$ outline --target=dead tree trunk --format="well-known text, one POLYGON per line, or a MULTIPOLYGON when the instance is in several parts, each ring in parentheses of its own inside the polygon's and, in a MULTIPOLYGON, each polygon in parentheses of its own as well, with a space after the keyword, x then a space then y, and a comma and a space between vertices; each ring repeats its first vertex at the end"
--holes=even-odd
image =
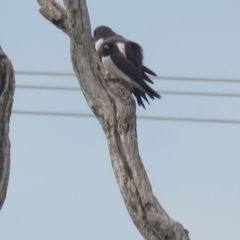
POLYGON ((1 209, 6 197, 8 183, 10 170, 10 152, 9 129, 9 123, 10 119, 13 100, 13 96, 15 87, 14 72, 12 65, 10 61, 3 51, 0 46, 0 211, 1 209))
POLYGON ((139 154, 137 141, 136 120, 136 105, 130 93, 121 83, 121 81, 104 81, 101 72, 101 64, 93 50, 91 38, 90 23, 86 4, 85 0, 64 0, 64 2, 67 12, 53 0, 38 0, 39 5, 41 5, 40 11, 42 15, 70 36, 71 55, 73 67, 84 95, 89 106, 99 121, 105 133, 108 143, 109 151, 115 176, 127 209, 134 223, 144 238, 148 240, 189 240, 188 231, 183 228, 181 224, 171 219, 153 194, 151 186, 139 154))

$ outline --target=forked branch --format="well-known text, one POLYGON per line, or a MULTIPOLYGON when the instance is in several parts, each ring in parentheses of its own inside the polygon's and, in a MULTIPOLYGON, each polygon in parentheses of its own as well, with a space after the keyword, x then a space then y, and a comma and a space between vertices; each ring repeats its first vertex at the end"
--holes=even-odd
POLYGON ((50 11, 59 11, 64 19, 60 20, 66 23, 65 17, 68 16, 69 25, 65 24, 59 29, 70 35, 71 54, 73 67, 84 95, 88 104, 100 123, 105 133, 108 143, 109 151, 113 168, 117 182, 123 197, 125 204, 132 219, 138 229, 144 238, 148 240, 189 240, 188 231, 183 228, 181 224, 171 219, 162 207, 154 195, 150 183, 139 154, 138 148, 136 126, 136 105, 130 93, 121 83, 121 81, 104 81, 103 76, 97 68, 101 67, 101 63, 97 62, 96 53, 93 54, 89 17, 85 0, 64 0, 65 6, 67 10, 67 16, 63 9, 55 8, 56 2, 52 0, 37 0, 42 7, 40 11, 46 18, 59 28, 59 26, 53 17, 59 15, 50 11), (43 3, 48 2, 49 6, 44 8, 43 3))

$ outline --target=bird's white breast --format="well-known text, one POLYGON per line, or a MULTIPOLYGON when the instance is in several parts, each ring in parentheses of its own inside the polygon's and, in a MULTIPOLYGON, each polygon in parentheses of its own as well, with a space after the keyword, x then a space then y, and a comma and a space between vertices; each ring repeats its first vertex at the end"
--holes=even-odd
POLYGON ((102 62, 105 69, 115 78, 124 80, 131 84, 132 84, 132 82, 131 78, 130 78, 120 70, 118 69, 111 59, 110 56, 105 56, 107 57, 102 57, 102 62))
POLYGON ((103 41, 103 38, 99 39, 95 44, 95 49, 98 53, 98 51, 103 41))
POLYGON ((135 87, 145 92, 143 88, 129 77, 123 72, 119 69, 117 67, 112 61, 110 56, 105 56, 107 57, 102 57, 102 62, 104 67, 107 71, 107 72, 111 74, 114 78, 124 80, 129 83, 129 85, 131 86, 131 90, 134 86, 135 87))

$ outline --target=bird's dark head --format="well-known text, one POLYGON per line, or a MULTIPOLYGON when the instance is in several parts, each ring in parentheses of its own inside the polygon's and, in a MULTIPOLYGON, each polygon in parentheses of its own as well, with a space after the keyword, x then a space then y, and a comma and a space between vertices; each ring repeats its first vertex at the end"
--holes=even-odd
POLYGON ((116 35, 118 35, 113 31, 112 30, 112 29, 106 26, 102 25, 100 26, 99 26, 96 28, 95 29, 93 33, 93 37, 95 42, 96 42, 100 39, 103 38, 103 40, 108 39, 106 38, 112 37, 116 35))
POLYGON ((100 55, 104 57, 109 56, 115 54, 119 54, 119 53, 121 54, 118 46, 118 42, 112 41, 111 37, 109 40, 103 42, 101 46, 100 55))
POLYGON ((102 48, 102 56, 109 56, 114 53, 116 49, 116 45, 112 43, 103 43, 102 48))

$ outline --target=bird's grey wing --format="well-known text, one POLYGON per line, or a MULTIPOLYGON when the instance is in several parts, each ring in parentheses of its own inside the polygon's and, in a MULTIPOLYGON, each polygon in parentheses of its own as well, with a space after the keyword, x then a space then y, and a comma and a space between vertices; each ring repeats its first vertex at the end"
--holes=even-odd
POLYGON ((142 73, 142 78, 151 83, 153 83, 153 82, 144 72, 142 68, 143 67, 142 64, 143 57, 142 53, 142 49, 140 45, 136 43, 131 41, 127 41, 125 44, 126 52, 126 56, 129 60, 129 61, 133 63, 133 65, 140 69, 142 73))
POLYGON ((160 95, 147 85, 147 83, 143 80, 142 76, 141 71, 132 64, 123 54, 119 53, 117 54, 112 54, 111 57, 112 62, 116 65, 119 70, 120 70, 139 86, 142 89, 152 98, 156 97, 160 99, 160 95))
POLYGON ((118 69, 126 75, 132 80, 140 86, 141 86, 141 83, 144 82, 141 76, 141 72, 140 72, 139 68, 138 68, 127 58, 121 53, 120 52, 117 54, 112 54, 110 57, 112 61, 118 69))
POLYGON ((140 63, 142 67, 142 71, 154 76, 157 76, 157 74, 155 73, 147 67, 142 64, 143 60, 143 50, 141 46, 135 42, 131 41, 128 42, 131 44, 131 45, 136 55, 136 58, 139 65, 140 63))
MULTIPOLYGON (((130 52, 133 54, 132 59, 134 58, 134 62, 133 64, 139 67, 142 67, 143 55, 143 51, 141 46, 137 43, 132 41, 128 41, 126 45, 129 49, 129 51, 126 51, 127 53, 130 52)), ((131 56, 127 56, 128 58, 131 56)))
MULTIPOLYGON (((131 59, 134 59, 134 66, 135 64, 139 67, 141 67, 142 75, 145 80, 151 83, 153 83, 153 81, 145 74, 147 73, 151 75, 156 76, 156 74, 151 70, 145 66, 143 64, 143 50, 141 46, 135 42, 131 41, 129 41, 128 48, 131 48, 134 54, 134 57, 131 57, 131 59)), ((130 58, 130 56, 126 56, 129 58, 130 58)), ((131 52, 130 50, 129 52, 131 52)))

